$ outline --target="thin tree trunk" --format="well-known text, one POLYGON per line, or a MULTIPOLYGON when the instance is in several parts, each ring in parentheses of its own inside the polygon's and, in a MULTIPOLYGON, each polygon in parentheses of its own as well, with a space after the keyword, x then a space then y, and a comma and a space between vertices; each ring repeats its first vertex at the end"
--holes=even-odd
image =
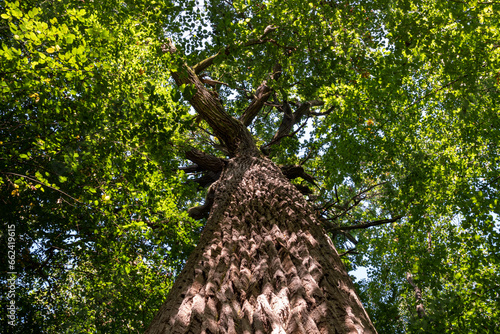
POLYGON ((178 277, 166 301, 146 332, 147 334, 175 333, 377 333, 374 328, 356 293, 349 277, 330 239, 326 236, 313 211, 303 197, 283 175, 278 167, 266 158, 245 156, 231 159, 217 182, 213 184, 215 193, 214 204, 198 245, 178 277))

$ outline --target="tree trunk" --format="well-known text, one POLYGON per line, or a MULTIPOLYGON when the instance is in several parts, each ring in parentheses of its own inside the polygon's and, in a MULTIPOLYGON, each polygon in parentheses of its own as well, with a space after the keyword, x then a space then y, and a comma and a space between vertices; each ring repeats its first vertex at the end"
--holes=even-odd
POLYGON ((212 185, 215 195, 214 204, 198 245, 178 277, 166 301, 146 332, 150 334, 158 333, 368 333, 376 332, 355 291, 352 283, 332 243, 320 225, 313 211, 304 198, 284 176, 276 165, 266 158, 245 156, 231 159, 217 182, 212 185))

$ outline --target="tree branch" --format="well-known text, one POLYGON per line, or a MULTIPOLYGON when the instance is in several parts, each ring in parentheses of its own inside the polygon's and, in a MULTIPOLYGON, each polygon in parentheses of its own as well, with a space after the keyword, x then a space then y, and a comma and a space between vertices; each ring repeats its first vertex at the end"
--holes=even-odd
POLYGON ((408 282, 413 288, 415 293, 415 297, 417 302, 418 303, 416 307, 417 313, 419 318, 423 318, 426 314, 423 304, 421 303, 422 299, 422 293, 420 289, 413 281, 412 274, 409 272, 406 273, 406 278, 408 282))
POLYGON ((359 229, 364 229, 370 227, 394 222, 402 218, 404 216, 397 216, 395 217, 390 219, 376 220, 378 221, 368 222, 363 222, 359 224, 355 225, 347 226, 340 226, 330 227, 326 229, 331 232, 336 231, 345 231, 359 229))
POLYGON ((206 171, 203 175, 195 179, 188 181, 197 183, 199 188, 206 188, 213 184, 215 182, 220 178, 221 172, 206 171))
POLYGON ((299 165, 288 165, 284 166, 280 166, 280 168, 283 174, 290 180, 300 177, 305 180, 314 185, 316 185, 314 178, 310 175, 306 173, 303 167, 299 165))
MULTIPOLYGON (((193 71, 194 69, 195 74, 199 74, 204 70, 212 65, 215 59, 223 55, 228 55, 231 51, 231 46, 228 46, 222 50, 225 52, 220 51, 216 54, 209 57, 203 60, 197 64, 193 66, 193 71)), ((268 42, 275 42, 274 40, 268 39, 264 39, 264 37, 272 32, 278 28, 274 26, 270 25, 265 28, 263 34, 259 38, 251 40, 243 44, 238 45, 245 47, 258 44, 262 44, 268 42)))
POLYGON ((204 169, 199 166, 195 164, 193 165, 183 167, 179 167, 176 169, 174 168, 173 170, 181 170, 185 172, 186 173, 191 173, 202 172, 204 169))
MULTIPOLYGON (((240 118, 240 121, 246 126, 250 125, 271 94, 271 88, 267 86, 267 82, 265 80, 257 89, 254 99, 246 109, 240 118)), ((215 59, 220 56, 229 54, 231 51, 231 47, 227 46, 223 52, 220 51, 216 54, 203 60, 199 63, 193 66, 193 70, 195 74, 199 74, 205 69, 212 65, 215 59)), ((278 28, 270 24, 264 30, 263 34, 259 38, 248 41, 240 46, 246 47, 258 44, 262 44, 268 42, 272 42, 276 43, 276 41, 264 38, 278 28)), ((277 80, 281 75, 281 67, 279 64, 273 67, 273 72, 271 76, 272 80, 277 80)), ((212 80, 208 83, 206 79, 201 81, 212 85, 217 83, 222 84, 225 84, 223 83, 212 80)))
POLYGON ((200 77, 201 82, 202 82, 211 86, 214 87, 218 84, 223 85, 229 87, 231 87, 228 84, 217 80, 208 79, 206 78, 202 78, 200 77))
POLYGON ((196 74, 198 74, 200 73, 207 68, 212 65, 214 60, 221 54, 220 50, 218 53, 207 58, 203 60, 197 64, 193 66, 193 69, 196 74))
POLYGON ((331 113, 335 108, 335 106, 333 106, 331 107, 325 111, 323 112, 310 112, 309 114, 313 116, 326 116, 330 114, 331 114, 331 113))
MULTIPOLYGON (((22 177, 34 182, 38 183, 46 187, 56 191, 70 198, 76 202, 83 204, 82 202, 75 198, 71 196, 65 192, 44 183, 36 179, 29 177, 25 175, 20 174, 11 172, 2 172, 0 173, 7 174, 22 177)), ((70 203, 69 203, 67 204, 74 205, 70 203)))
POLYGON ((336 205, 334 204, 340 203, 337 192, 337 190, 335 187, 336 198, 337 196, 337 201, 335 202, 327 208, 325 207, 324 211, 328 210, 332 205, 336 208, 341 210, 342 212, 338 214, 337 214, 332 218, 328 220, 334 220, 347 214, 347 212, 351 210, 352 208, 356 206, 363 200, 367 198, 365 194, 376 187, 384 184, 387 182, 382 182, 373 185, 361 191, 355 195, 353 196, 343 204, 341 205, 336 205), (350 203, 353 202, 352 206, 350 203))
POLYGON ((196 220, 198 220, 204 218, 208 218, 209 214, 210 211, 214 201, 215 192, 212 186, 208 190, 205 200, 205 203, 202 205, 189 208, 187 212, 190 217, 196 220))
POLYGON ((178 86, 188 87, 193 94, 186 97, 191 105, 196 111, 209 125, 213 130, 215 134, 226 146, 231 156, 250 155, 257 156, 260 154, 248 129, 240 122, 226 113, 219 99, 212 94, 204 85, 193 69, 188 66, 181 58, 172 41, 168 38, 168 45, 164 47, 164 50, 180 57, 173 61, 177 61, 177 68, 171 71, 171 75, 178 86))
POLYGON ((466 74, 444 85, 437 89, 431 91, 425 94, 409 105, 404 108, 404 111, 419 103, 424 99, 429 96, 442 90, 448 87, 458 81, 468 76, 468 74, 466 74))
POLYGON ((190 182, 194 182, 198 183, 198 186, 202 188, 206 188, 219 179, 222 171, 227 162, 226 159, 219 158, 206 153, 194 148, 192 148, 185 152, 185 157, 196 164, 194 165, 183 167, 178 168, 178 170, 183 170, 188 173, 204 172, 203 175, 195 179, 189 180, 190 182))
POLYGON ((358 254, 360 253, 356 251, 356 248, 352 248, 354 249, 347 250, 347 251, 340 254, 338 255, 341 257, 342 257, 349 254, 358 254))
POLYGON ((267 81, 264 81, 257 89, 254 98, 249 105, 245 110, 239 120, 246 126, 251 124, 258 113, 267 101, 272 92, 271 88, 267 86, 267 81))
POLYGON ((194 148, 192 148, 185 152, 185 157, 189 160, 196 164, 199 170, 200 171, 209 170, 215 172, 220 172, 223 168, 227 162, 226 159, 222 159, 206 153, 194 148))
POLYGON ((310 106, 317 101, 305 102, 298 106, 295 112, 292 113, 290 106, 290 104, 286 100, 281 107, 284 114, 280 125, 277 131, 271 140, 268 144, 262 146, 261 149, 267 155, 270 147, 280 142, 282 138, 288 135, 292 129, 295 124, 299 123, 301 119, 304 115, 308 113, 310 106))
POLYGON ((309 195, 313 193, 311 189, 307 186, 299 184, 293 184, 298 191, 304 195, 309 195))
MULTIPOLYGON (((259 112, 266 103, 273 91, 267 84, 266 79, 257 89, 253 99, 250 104, 245 110, 242 115, 240 119, 243 123, 246 126, 250 125, 259 112)), ((272 72, 270 75, 271 80, 276 81, 281 77, 282 69, 281 65, 277 62, 273 67, 272 72)))

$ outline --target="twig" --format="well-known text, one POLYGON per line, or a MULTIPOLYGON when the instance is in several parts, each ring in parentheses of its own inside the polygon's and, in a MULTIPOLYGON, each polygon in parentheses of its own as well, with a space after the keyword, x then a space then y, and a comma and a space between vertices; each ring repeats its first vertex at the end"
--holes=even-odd
POLYGON ((359 252, 354 251, 356 250, 354 247, 353 249, 347 250, 347 251, 340 254, 338 255, 341 257, 342 257, 348 254, 359 254, 359 252))
POLYGON ((434 90, 431 91, 421 97, 406 107, 405 106, 404 111, 419 103, 424 99, 429 96, 442 90, 448 87, 454 83, 468 76, 469 75, 464 75, 444 85, 438 89, 434 90))
POLYGON ((359 224, 355 225, 347 226, 340 226, 332 227, 328 228, 328 231, 332 232, 333 231, 345 231, 359 229, 364 229, 370 227, 394 222, 404 217, 400 215, 390 219, 386 219, 369 222, 363 222, 359 224))
MULTIPOLYGON (((25 175, 9 172, 2 172, 0 173, 6 174, 13 175, 25 178, 32 181, 40 184, 46 187, 61 193, 62 194, 68 197, 81 204, 83 204, 84 203, 80 201, 71 196, 65 192, 59 189, 55 188, 40 181, 36 179, 29 177, 25 175)), ((67 204, 74 205, 70 203, 69 203, 67 204)))

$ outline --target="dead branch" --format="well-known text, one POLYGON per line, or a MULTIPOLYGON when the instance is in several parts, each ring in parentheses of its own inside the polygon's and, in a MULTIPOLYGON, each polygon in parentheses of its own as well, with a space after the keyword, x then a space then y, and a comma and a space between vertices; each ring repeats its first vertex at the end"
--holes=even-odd
POLYGON ((356 252, 355 249, 356 248, 348 250, 347 251, 340 254, 338 255, 341 257, 342 257, 349 254, 359 254, 359 252, 356 252))
MULTIPOLYGON (((39 184, 53 190, 58 192, 72 199, 74 201, 83 204, 82 202, 75 198, 71 196, 65 192, 61 190, 46 184, 38 180, 25 175, 11 172, 2 172, 0 173, 22 177, 31 181, 39 184)), ((67 202, 68 204, 72 205, 74 205, 68 202, 67 202)))

